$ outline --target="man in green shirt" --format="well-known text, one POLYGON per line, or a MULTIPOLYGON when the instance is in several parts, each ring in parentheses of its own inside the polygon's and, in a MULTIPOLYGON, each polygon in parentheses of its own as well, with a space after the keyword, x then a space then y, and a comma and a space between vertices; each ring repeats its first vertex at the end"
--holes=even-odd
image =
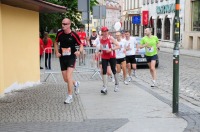
POLYGON ((156 83, 156 70, 155 65, 156 67, 156 60, 158 59, 157 52, 158 54, 159 42, 157 36, 153 36, 151 33, 151 29, 150 28, 146 28, 144 32, 145 34, 145 36, 141 39, 140 43, 142 44, 138 46, 140 47, 138 48, 145 48, 146 53, 145 53, 149 68, 150 68, 150 72, 152 77, 152 83, 151 87, 155 87, 156 83))

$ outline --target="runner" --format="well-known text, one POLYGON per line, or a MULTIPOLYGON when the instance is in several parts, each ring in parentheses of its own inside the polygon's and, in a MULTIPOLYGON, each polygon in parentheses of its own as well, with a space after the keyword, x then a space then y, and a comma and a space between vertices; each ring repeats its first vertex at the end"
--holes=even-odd
POLYGON ((117 43, 118 42, 120 47, 117 51, 116 49, 116 58, 117 66, 116 64, 117 68, 117 73, 118 75, 121 71, 122 68, 123 74, 123 80, 125 85, 128 85, 128 82, 126 80, 127 73, 126 72, 126 53, 125 55, 126 51, 126 42, 127 41, 123 40, 122 41, 121 34, 122 33, 118 32, 116 34, 117 43))
POLYGON ((80 53, 83 49, 83 45, 82 45, 79 37, 73 30, 72 32, 70 28, 71 24, 71 20, 67 18, 66 18, 62 20, 62 30, 58 31, 57 35, 56 36, 56 40, 54 45, 57 58, 58 57, 59 57, 62 74, 64 80, 67 84, 68 88, 68 93, 65 101, 63 102, 66 104, 68 104, 72 102, 73 101, 72 94, 72 87, 74 83, 74 85, 75 90, 78 94, 78 90, 79 82, 74 82, 72 76, 73 76, 73 72, 75 67, 76 57, 80 55, 80 53), (75 47, 76 45, 80 45, 79 50, 78 52, 75 47), (60 43, 59 49, 58 47, 58 43, 60 43))
POLYGON ((141 45, 137 47, 142 48, 144 48, 145 46, 146 53, 145 53, 147 60, 150 71, 150 73, 152 77, 152 83, 151 87, 155 87, 156 85, 156 71, 155 64, 156 66, 156 61, 158 58, 157 54, 158 52, 159 46, 159 42, 157 36, 153 36, 151 33, 151 29, 150 28, 146 28, 144 32, 145 34, 145 35, 142 39, 140 43, 141 43, 141 45))
POLYGON ((121 33, 121 39, 125 40, 126 39, 124 30, 122 30, 121 33))
POLYGON ((101 93, 102 93, 106 94, 107 92, 107 77, 106 72, 107 74, 107 69, 108 63, 110 63, 111 69, 113 73, 115 80, 115 86, 114 90, 116 93, 119 89, 119 85, 118 78, 116 74, 116 57, 115 50, 119 49, 119 46, 117 42, 113 37, 109 37, 108 30, 108 28, 106 27, 102 27, 101 30, 102 34, 102 38, 100 40, 100 48, 102 52, 102 56, 101 54, 102 60, 103 76, 103 87, 101 91, 101 93))
POLYGON ((131 73, 133 67, 134 73, 135 75, 136 65, 135 54, 136 52, 137 42, 135 38, 130 36, 130 35, 129 31, 125 31, 126 41, 126 60, 128 71, 128 76, 129 74, 128 80, 129 82, 132 80, 131 73))
MULTIPOLYGON (((81 42, 84 47, 88 46, 87 42, 87 38, 86 33, 84 30, 84 25, 81 25, 80 27, 80 31, 78 32, 77 33, 80 38, 81 42)), ((86 53, 84 49, 83 52, 82 51, 79 57, 79 65, 82 64, 86 65, 85 64, 85 61, 86 53)))
POLYGON ((90 45, 90 47, 95 47, 93 45, 95 40, 97 37, 98 36, 96 32, 96 29, 92 29, 92 33, 89 39, 90 45))
MULTIPOLYGON (((96 47, 95 54, 95 59, 97 62, 97 67, 101 68, 100 69, 101 77, 103 74, 102 66, 101 53, 102 53, 100 49, 100 40, 102 36, 101 31, 99 34, 101 35, 99 36, 94 40, 93 45, 94 46, 96 47)), ((108 63, 107 70, 107 74, 108 76, 112 76, 112 73, 110 65, 108 63)), ((113 79, 115 78, 112 78, 113 83, 115 81, 113 79)))

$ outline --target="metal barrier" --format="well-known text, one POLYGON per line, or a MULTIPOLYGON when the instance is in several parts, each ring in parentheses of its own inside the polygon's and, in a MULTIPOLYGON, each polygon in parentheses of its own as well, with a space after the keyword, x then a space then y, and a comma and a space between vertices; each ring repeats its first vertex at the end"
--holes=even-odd
MULTIPOLYGON (((95 52, 96 48, 94 47, 84 47, 84 50, 82 54, 84 56, 79 56, 76 60, 76 63, 74 73, 89 72, 93 73, 92 74, 90 78, 93 79, 94 76, 98 75, 99 78, 102 79, 100 72, 99 62, 101 61, 101 56, 97 51, 97 53, 95 52), (82 58, 80 57, 83 57, 83 61, 82 62, 82 58)), ((57 82, 57 78, 56 80, 55 74, 61 74, 61 72, 59 58, 57 58, 55 52, 54 48, 48 48, 44 49, 44 59, 41 61, 44 61, 40 64, 43 64, 44 68, 45 69, 41 70, 41 74, 45 75, 44 76, 44 80, 41 82, 47 82, 48 78, 51 76, 56 84, 57 82), (54 51, 50 54, 45 54, 45 50, 46 51, 50 49, 51 49, 54 51), (50 63, 48 62, 48 58, 50 59, 50 63), (52 69, 49 69, 49 65, 50 67, 52 69), (46 57, 46 61, 45 60, 46 57), (46 64, 44 63, 46 62, 46 64)))

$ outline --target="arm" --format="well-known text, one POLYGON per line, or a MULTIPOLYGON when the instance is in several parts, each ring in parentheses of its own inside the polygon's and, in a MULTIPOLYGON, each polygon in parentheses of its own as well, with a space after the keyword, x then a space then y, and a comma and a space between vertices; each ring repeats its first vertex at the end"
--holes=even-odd
POLYGON ((111 40, 115 46, 113 46, 115 47, 110 50, 116 50, 120 48, 120 47, 117 41, 112 37, 111 36, 111 40))
POLYGON ((56 57, 60 58, 58 57, 61 57, 61 55, 58 50, 58 42, 55 41, 54 45, 56 56, 56 57))

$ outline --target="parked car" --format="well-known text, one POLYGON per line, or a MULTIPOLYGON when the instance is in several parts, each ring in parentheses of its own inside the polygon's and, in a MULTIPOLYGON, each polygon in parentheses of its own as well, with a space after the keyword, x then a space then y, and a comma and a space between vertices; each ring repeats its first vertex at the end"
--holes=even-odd
MULTIPOLYGON (((145 56, 145 48, 141 48, 143 49, 139 49, 139 50, 136 54, 136 62, 137 66, 145 65, 149 65, 147 64, 147 60, 145 56)), ((140 44, 140 42, 142 38, 140 37, 136 37, 137 44, 140 44)), ((159 56, 158 59, 156 61, 156 67, 160 66, 159 65, 159 56)))

